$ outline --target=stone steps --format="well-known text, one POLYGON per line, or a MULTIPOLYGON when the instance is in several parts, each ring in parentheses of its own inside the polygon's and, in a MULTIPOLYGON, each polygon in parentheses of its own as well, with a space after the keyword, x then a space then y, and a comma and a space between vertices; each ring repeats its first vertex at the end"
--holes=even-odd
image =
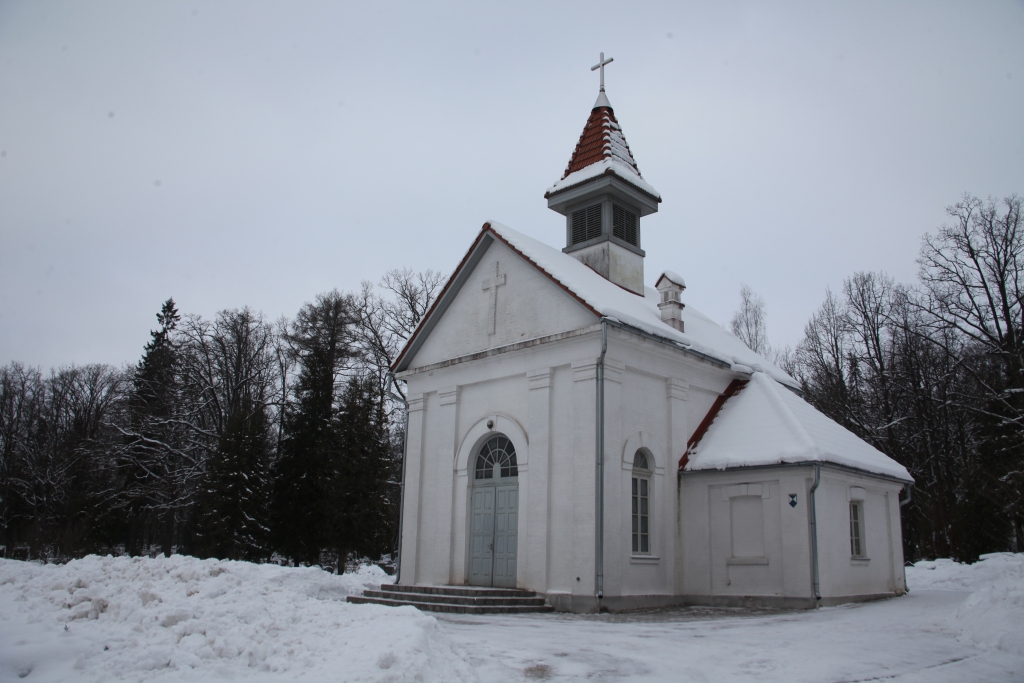
POLYGON ((410 605, 425 611, 470 614, 513 614, 550 612, 554 609, 545 603, 544 598, 532 591, 516 589, 454 586, 402 586, 385 584, 378 590, 365 590, 362 596, 348 596, 346 601, 356 604, 378 604, 392 606, 410 605))

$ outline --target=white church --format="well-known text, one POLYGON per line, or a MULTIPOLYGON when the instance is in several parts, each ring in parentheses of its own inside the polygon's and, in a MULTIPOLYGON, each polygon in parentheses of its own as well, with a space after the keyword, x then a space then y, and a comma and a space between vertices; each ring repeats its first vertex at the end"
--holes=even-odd
POLYGON ((604 90, 602 57, 601 89, 564 174, 545 194, 549 208, 565 217, 565 247, 557 249, 495 222, 485 223, 434 304, 394 364, 394 375, 408 384, 408 417, 398 587, 505 587, 532 590, 557 610, 583 612, 681 605, 811 607, 900 595, 905 592, 900 517, 901 491, 913 482, 907 470, 803 401, 796 380, 686 302, 684 278, 671 272, 645 275, 641 220, 657 210, 662 197, 641 175, 604 90))

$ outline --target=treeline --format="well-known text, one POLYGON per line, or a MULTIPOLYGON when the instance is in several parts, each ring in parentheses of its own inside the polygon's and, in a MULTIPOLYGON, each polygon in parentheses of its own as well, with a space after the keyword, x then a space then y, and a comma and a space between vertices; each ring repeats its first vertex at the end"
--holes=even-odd
POLYGON ((164 303, 138 365, 121 369, 101 365, 63 367, 46 374, 15 362, 0 369, 0 525, 4 557, 63 560, 94 552, 141 554, 181 552, 199 556, 263 561, 275 556, 295 562, 342 568, 350 555, 375 557, 396 549, 402 437, 398 386, 388 386, 387 368, 433 301, 441 281, 438 274, 392 271, 376 286, 365 282, 359 294, 324 293, 302 307, 294 319, 271 322, 248 308, 220 312, 211 320, 179 313, 172 299, 164 303))
MULTIPOLYGON (((857 273, 845 281, 841 293, 828 292, 824 302, 805 327, 805 337, 794 352, 782 351, 776 358, 802 385, 807 399, 825 413, 909 469, 915 480, 911 501, 903 510, 903 535, 907 559, 950 557, 964 561, 975 561, 981 553, 1024 550, 1024 246, 1024 226, 1021 222, 1021 198, 1014 195, 999 202, 967 196, 947 210, 951 222, 923 239, 919 260, 919 281, 913 285, 900 284, 882 273, 857 273)), ((746 287, 732 329, 751 346, 767 352, 763 302, 746 287)))
MULTIPOLYGON (((300 563, 338 567, 349 555, 376 556, 396 548, 401 448, 400 410, 386 381, 387 369, 436 296, 442 279, 434 272, 390 271, 377 286, 365 284, 358 294, 325 293, 301 308, 294 320, 271 323, 249 309, 222 311, 213 320, 180 315, 169 299, 138 364, 125 370, 97 364, 43 372, 14 363, 0 369, 0 543, 6 557, 66 559, 93 552, 178 553, 262 561, 276 555, 300 563)), ((796 350, 775 352, 776 360, 801 383, 806 397, 818 408, 908 468, 916 482, 902 518, 906 558, 947 557, 970 561, 987 552, 1024 549, 1024 233, 1019 196, 997 202, 968 196, 947 210, 952 221, 922 241, 919 282, 908 286, 880 273, 856 273, 814 313, 796 350)), ((732 328, 753 350, 769 356, 763 301, 745 287, 732 328)))

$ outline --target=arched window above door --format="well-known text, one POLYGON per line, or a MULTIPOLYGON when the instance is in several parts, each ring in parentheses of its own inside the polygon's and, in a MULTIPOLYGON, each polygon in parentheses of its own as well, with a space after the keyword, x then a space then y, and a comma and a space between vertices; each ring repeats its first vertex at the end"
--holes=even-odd
POLYGON ((481 447, 476 459, 475 472, 475 480, 518 477, 518 470, 515 450, 510 440, 505 435, 497 435, 487 440, 481 447))

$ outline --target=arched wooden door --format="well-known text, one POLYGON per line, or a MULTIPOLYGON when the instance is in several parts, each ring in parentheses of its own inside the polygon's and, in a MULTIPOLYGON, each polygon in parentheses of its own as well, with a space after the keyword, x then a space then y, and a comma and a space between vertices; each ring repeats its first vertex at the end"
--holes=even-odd
POLYGON ((518 516, 518 471, 515 451, 511 442, 506 436, 499 434, 488 439, 481 447, 476 457, 472 485, 469 584, 484 586, 515 587, 516 579, 518 516))

